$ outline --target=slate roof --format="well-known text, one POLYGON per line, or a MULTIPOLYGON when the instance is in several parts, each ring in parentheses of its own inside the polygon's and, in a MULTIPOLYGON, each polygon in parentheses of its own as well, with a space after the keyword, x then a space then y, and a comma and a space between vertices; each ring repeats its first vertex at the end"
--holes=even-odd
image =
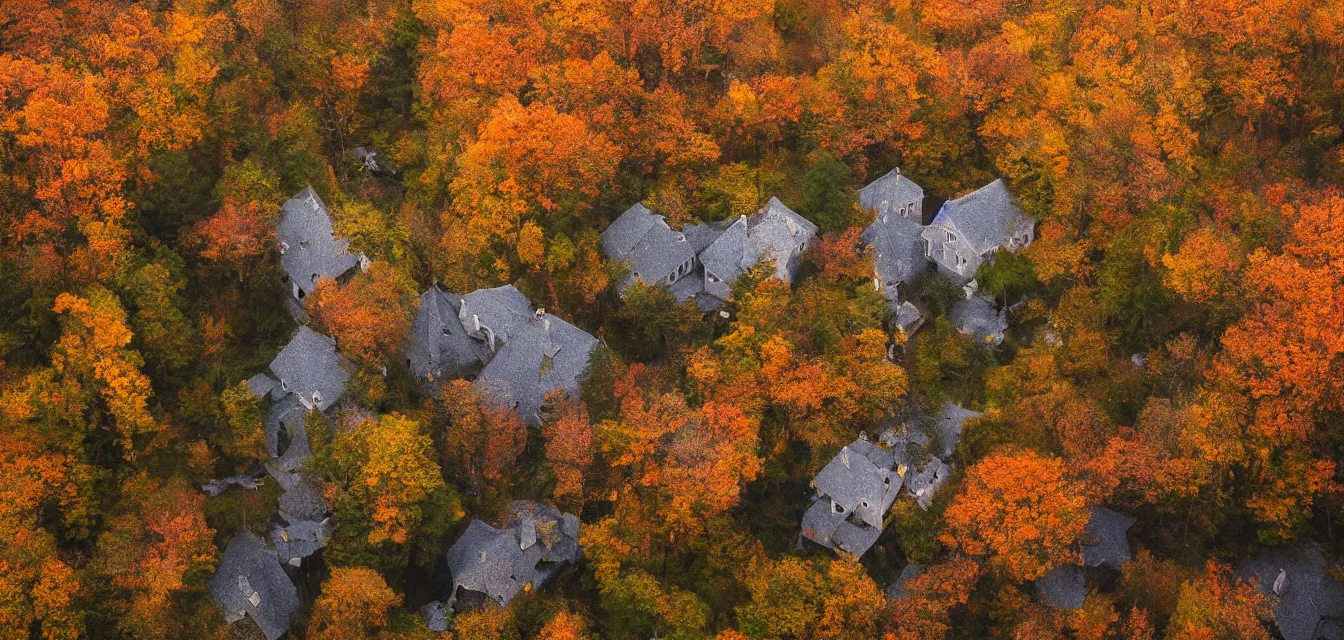
POLYGON ((1131 559, 1131 550, 1126 535, 1128 530, 1136 522, 1134 518, 1103 507, 1093 507, 1086 529, 1083 547, 1084 565, 1091 567, 1108 566, 1119 571, 1123 564, 1131 559))
POLYGON ((875 221, 865 230, 861 238, 871 248, 876 277, 881 291, 896 312, 900 310, 896 284, 910 281, 927 267, 928 259, 925 254, 922 234, 922 211, 914 211, 905 216, 900 215, 900 209, 911 203, 922 203, 923 189, 902 175, 898 167, 859 191, 860 206, 877 211, 875 221))
MULTIPOLYGON (((459 304, 459 319, 469 335, 479 340, 488 340, 488 334, 482 329, 477 327, 477 319, 482 327, 488 327, 493 333, 497 343, 502 340, 506 341, 515 328, 526 325, 533 317, 533 309, 527 298, 513 285, 504 286, 477 290, 463 296, 459 304)), ((492 348, 498 350, 497 344, 492 348)))
POLYGON ((897 458, 889 451, 862 438, 843 448, 817 475, 812 482, 819 496, 803 516, 801 538, 831 549, 841 549, 860 557, 876 542, 883 528, 885 515, 901 489, 902 477, 894 471, 897 458))
POLYGON ((504 606, 525 588, 538 588, 553 577, 563 564, 577 562, 582 556, 578 545, 579 521, 576 517, 536 503, 518 500, 509 506, 510 519, 504 527, 498 529, 478 520, 473 520, 464 533, 449 550, 446 557, 453 579, 451 602, 455 601, 459 589, 480 593, 504 606))
POLYGON ((923 573, 923 567, 915 563, 910 563, 904 567, 898 577, 886 590, 886 597, 891 600, 907 597, 908 594, 905 588, 906 583, 923 573))
POLYGON ((963 426, 968 419, 980 416, 981 413, 963 408, 948 401, 939 413, 933 417, 933 425, 939 434, 941 442, 941 450, 934 454, 948 461, 952 456, 961 437, 963 426))
POLYGON ((902 301, 894 308, 896 326, 902 329, 907 335, 911 335, 921 327, 923 323, 923 317, 918 308, 908 301, 902 301))
POLYGON ((1076 610, 1083 606, 1086 595, 1086 578, 1084 566, 1073 564, 1065 564, 1054 568, 1035 582, 1038 593, 1043 602, 1057 609, 1070 610, 1076 610))
POLYGON ((439 633, 447 631, 449 626, 449 620, 450 608, 440 601, 435 600, 421 607, 419 612, 427 627, 432 631, 439 633))
POLYGON ((749 255, 747 248, 747 221, 745 217, 739 217, 723 227, 700 254, 700 260, 705 269, 712 273, 728 286, 744 273, 746 269, 754 264, 755 258, 749 255))
POLYGON ((1257 587, 1274 605, 1274 619, 1284 640, 1314 640, 1321 634, 1339 633, 1338 627, 1334 622, 1321 620, 1325 618, 1339 619, 1344 616, 1344 586, 1324 572, 1328 562, 1318 546, 1312 544, 1298 547, 1266 549, 1257 555, 1242 560, 1237 569, 1238 576, 1256 583, 1257 587))
POLYGON ((818 231, 818 227, 789 208, 776 197, 772 197, 762 209, 748 219, 748 255, 752 265, 764 257, 771 256, 775 261, 774 276, 791 285, 796 269, 796 259, 799 244, 810 243, 818 231))
POLYGON ((281 267, 305 295, 312 292, 316 285, 316 280, 325 277, 337 278, 358 264, 358 258, 347 251, 348 241, 338 239, 334 236, 333 225, 326 207, 310 185, 283 204, 277 235, 282 247, 281 267))
POLYGON ((949 319, 959 332, 972 338, 975 342, 995 347, 1003 342, 1007 328, 1006 313, 995 310, 993 301, 983 296, 975 296, 968 300, 958 300, 949 313, 949 319))
POLYGON ((270 368, 279 378, 283 390, 296 395, 306 407, 324 411, 334 404, 342 395, 350 375, 345 366, 346 360, 337 353, 335 341, 305 326, 301 326, 293 339, 281 351, 270 364, 270 368))
MULTIPOLYGON (((602 233, 603 248, 613 260, 626 264, 630 269, 629 279, 621 285, 623 289, 637 278, 650 285, 667 284, 667 278, 675 273, 679 268, 695 259, 696 248, 684 233, 673 230, 663 216, 654 214, 641 204, 636 204, 626 211, 602 233)), ((690 295, 677 296, 680 302, 687 299, 697 291, 690 291, 690 295)), ((683 274, 683 280, 691 274, 683 274)))
POLYGON ((540 412, 544 396, 551 391, 562 390, 572 395, 578 391, 580 377, 587 368, 591 353, 598 341, 587 333, 560 319, 548 314, 544 318, 528 320, 514 328, 503 345, 474 382, 485 396, 498 406, 514 409, 523 420, 534 426, 540 424, 540 412))
POLYGON ((976 254, 981 254, 991 248, 1003 245, 1022 226, 1031 224, 1030 219, 1025 217, 1015 203, 1004 182, 1000 178, 963 197, 945 202, 926 231, 933 234, 932 228, 941 225, 950 227, 958 233, 959 240, 964 240, 976 254))
POLYGON ((432 286, 419 297, 419 306, 410 330, 404 352, 408 366, 417 378, 431 385, 444 381, 468 376, 478 371, 487 354, 483 346, 468 335, 459 315, 461 298, 444 292, 436 286, 432 286))
POLYGON ((311 521, 316 522, 325 519, 329 507, 323 495, 321 483, 309 474, 298 474, 296 481, 283 492, 278 502, 278 514, 288 522, 311 521))
POLYGON ((208 583, 208 587, 216 602, 223 611, 225 620, 232 623, 246 616, 255 622, 269 640, 275 640, 286 634, 291 616, 300 606, 297 590, 282 568, 275 552, 268 548, 263 540, 245 529, 233 538, 222 555, 215 574, 208 583))
POLYGON ((605 253, 616 261, 622 261, 629 257, 635 247, 662 217, 653 213, 641 203, 636 203, 615 219, 599 236, 605 253))
POLYGON ((270 532, 270 538, 276 549, 278 560, 296 567, 300 566, 302 560, 326 546, 334 527, 328 517, 319 521, 301 520, 294 522, 283 521, 274 523, 270 532))
POLYGON ((247 380, 249 389, 253 395, 260 399, 266 398, 280 383, 264 373, 259 373, 247 380))
MULTIPOLYGON (((859 203, 863 208, 874 210, 879 214, 894 214, 899 216, 899 209, 911 202, 918 204, 924 197, 924 191, 919 185, 903 175, 898 166, 859 190, 859 203)), ((922 223, 922 211, 915 211, 911 217, 916 224, 922 223)))

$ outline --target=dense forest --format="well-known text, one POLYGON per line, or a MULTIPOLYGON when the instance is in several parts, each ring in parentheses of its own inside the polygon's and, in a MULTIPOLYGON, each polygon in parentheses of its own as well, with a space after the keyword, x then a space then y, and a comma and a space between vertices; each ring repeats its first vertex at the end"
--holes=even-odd
POLYGON ((1311 640, 1344 636, 1341 456, 1344 432, 1344 1, 1321 0, 0 0, 0 638, 752 639, 1311 640), (934 255, 990 205, 1024 225, 1025 232, 949 268, 934 255), (878 234, 901 218, 901 245, 927 257, 890 280, 878 234), (918 189, 918 200, 887 202, 886 190, 918 189), (637 266, 656 253, 670 272, 637 266))

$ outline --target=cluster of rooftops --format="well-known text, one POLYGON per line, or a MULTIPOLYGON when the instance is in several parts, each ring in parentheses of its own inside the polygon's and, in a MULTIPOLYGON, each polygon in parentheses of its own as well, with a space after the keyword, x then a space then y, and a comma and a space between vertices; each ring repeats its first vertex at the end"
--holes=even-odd
MULTIPOLYGON (((910 282, 933 265, 939 273, 966 288, 966 300, 950 313, 958 330, 993 344, 1003 340, 1004 319, 991 300, 974 295, 978 286, 972 281, 978 268, 1001 250, 1017 251, 1034 241, 1034 222, 1020 211, 1002 180, 996 180, 967 195, 942 203, 929 224, 923 224, 924 190, 896 168, 859 191, 860 205, 876 214, 873 222, 862 234, 862 242, 872 251, 874 286, 889 302, 896 325, 909 333, 917 329, 923 318, 919 310, 900 293, 900 284, 910 282)), ((626 266, 628 275, 619 283, 623 292, 634 282, 669 288, 679 303, 693 299, 702 310, 712 310, 730 298, 732 283, 751 267, 767 268, 772 276, 792 285, 803 253, 812 245, 819 228, 773 196, 755 215, 673 229, 664 217, 637 203, 621 214, 601 235, 603 249, 610 259, 626 266)))
MULTIPOLYGON (((331 420, 350 376, 350 367, 334 340, 308 327, 300 303, 323 278, 341 279, 369 262, 336 236, 326 207, 310 186, 285 203, 279 224, 281 266, 292 293, 289 306, 300 326, 266 371, 247 380, 251 392, 267 405, 265 470, 284 489, 266 539, 242 529, 229 544, 208 587, 229 622, 251 618, 269 640, 283 636, 301 602, 290 574, 326 545, 333 527, 319 481, 304 468, 310 456, 307 420, 331 420)), ((597 339, 571 324, 536 308, 512 284, 456 295, 434 284, 422 294, 404 352, 407 366, 431 394, 441 394, 443 381, 468 378, 487 401, 538 426, 544 397, 553 390, 575 393, 597 339)), ((732 283, 750 268, 762 265, 787 284, 795 280, 801 255, 811 246, 819 228, 773 197, 756 215, 675 229, 639 203, 622 213, 600 236, 607 255, 629 267, 621 291, 636 281, 669 288, 679 301, 693 300, 706 312, 730 299, 732 283)), ((874 259, 874 285, 890 303, 898 327, 917 328, 920 314, 899 289, 930 266, 962 285, 997 251, 1023 248, 1033 240, 1032 222, 1019 212, 1001 180, 942 205, 929 225, 922 224, 924 191, 896 168, 860 191, 860 204, 877 215, 862 236, 874 259)), ((828 549, 861 557, 881 537, 892 504, 904 494, 926 510, 951 471, 952 459, 964 422, 980 414, 949 403, 937 414, 906 420, 871 441, 865 433, 838 453, 813 479, 814 499, 801 520, 800 550, 828 549)), ((445 556, 452 578, 448 598, 425 605, 420 612, 432 630, 445 630, 448 611, 472 608, 490 600, 504 606, 517 595, 545 585, 566 564, 580 561, 579 518, 532 501, 510 503, 502 528, 474 519, 445 556)), ((1325 576, 1321 552, 1314 549, 1266 553, 1243 564, 1242 575, 1261 577, 1261 589, 1277 598, 1276 617, 1286 640, 1341 636, 1332 620, 1344 615, 1344 587, 1325 576)), ((1061 609, 1082 607, 1088 568, 1118 568, 1131 557, 1126 534, 1135 519, 1099 506, 1093 510, 1080 551, 1081 564, 1057 567, 1035 583, 1041 600, 1061 609)), ((969 282, 966 302, 952 312, 961 329, 989 322, 986 339, 993 342, 993 311, 969 282)), ((213 480, 202 488, 213 497, 235 487, 254 491, 265 478, 245 475, 213 480)), ((904 584, 922 571, 912 563, 888 590, 888 598, 906 597, 904 584)))
MULTIPOLYGON (((229 622, 250 618, 270 640, 283 636, 301 600, 286 566, 295 570, 327 544, 333 529, 320 482, 303 465, 312 456, 307 431, 309 420, 332 421, 352 371, 335 340, 307 326, 301 303, 323 278, 342 279, 369 265, 366 257, 350 253, 348 242, 336 237, 328 210, 310 186, 283 204, 278 231, 284 280, 291 285, 289 307, 300 326, 267 368, 247 381, 249 390, 264 404, 267 454, 265 471, 283 490, 266 540, 244 529, 233 537, 208 587, 229 622)), ((529 424, 538 425, 544 395, 555 390, 575 393, 597 339, 565 321, 534 307, 520 291, 511 285, 454 295, 434 285, 423 293, 404 352, 406 364, 430 394, 439 394, 444 381, 466 377, 492 405, 514 411, 529 424)), ((514 502, 509 508, 511 520, 500 530, 475 519, 447 555, 455 586, 446 606, 477 604, 487 598, 501 603, 552 578, 562 564, 578 560, 578 518, 531 502, 514 502)), ((244 475, 210 481, 202 489, 214 497, 232 488, 255 491, 265 478, 244 475)), ((433 625, 434 607, 424 610, 433 625)))

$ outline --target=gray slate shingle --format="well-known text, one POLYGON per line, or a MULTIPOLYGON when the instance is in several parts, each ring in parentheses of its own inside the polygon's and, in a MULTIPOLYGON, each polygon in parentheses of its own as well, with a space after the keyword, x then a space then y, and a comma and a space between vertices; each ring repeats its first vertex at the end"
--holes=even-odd
POLYGON ((934 224, 948 225, 954 227, 978 255, 991 248, 1007 244, 1011 236, 1023 226, 1030 227, 1031 223, 1020 211, 1002 179, 998 179, 960 198, 946 202, 935 217, 934 224))
POLYGON ((804 514, 800 537, 830 549, 842 549, 859 557, 879 539, 883 528, 885 515, 901 490, 902 478, 895 470, 897 460, 892 452, 860 438, 842 449, 814 478, 813 484, 819 496, 804 514))
POLYGON ((282 247, 281 267, 305 297, 315 288, 317 279, 328 277, 337 278, 358 265, 358 258, 347 251, 348 241, 337 239, 334 235, 333 226, 327 208, 310 186, 283 204, 277 235, 282 247))
POLYGON ((895 312, 900 312, 900 302, 897 290, 897 283, 908 282, 927 268, 928 259, 925 254, 922 234, 922 203, 924 195, 921 187, 901 174, 899 168, 892 171, 863 188, 859 193, 860 205, 877 213, 874 221, 863 233, 862 240, 870 246, 877 280, 881 291, 895 312))
POLYGON ((345 368, 346 360, 336 352, 335 341, 305 326, 301 326, 293 339, 281 351, 270 364, 270 368, 278 377, 284 391, 298 396, 299 401, 307 407, 324 411, 334 404, 343 393, 350 374, 345 368))
POLYGON ((905 586, 908 582, 923 573, 923 567, 915 563, 910 563, 904 567, 896 580, 890 585, 886 591, 886 597, 890 600, 900 599, 908 596, 905 586))
POLYGON ((268 548, 263 540, 250 532, 242 531, 233 538, 222 555, 216 572, 207 585, 212 595, 223 611, 225 620, 232 623, 246 616, 255 622, 269 640, 276 640, 287 632, 291 616, 300 606, 297 590, 282 568, 275 552, 268 548))
POLYGON ((456 598, 459 588, 483 594, 503 606, 530 585, 532 589, 540 588, 556 574, 563 564, 576 562, 582 557, 578 544, 579 522, 576 517, 539 504, 526 501, 516 501, 509 506, 510 520, 504 527, 498 529, 478 520, 473 520, 464 533, 447 552, 447 563, 452 573, 452 602, 456 598), (525 522, 531 522, 530 535, 523 534, 525 522))
POLYGON ((1108 566, 1119 571, 1123 564, 1131 559, 1131 550, 1127 538, 1127 532, 1137 519, 1103 507, 1094 507, 1091 512, 1085 535, 1083 547, 1084 562, 1086 566, 1093 567, 1108 566))
POLYGON ((408 366, 416 377, 432 388, 447 380, 469 376, 479 371, 486 355, 483 345, 469 336, 459 316, 461 298, 442 291, 436 286, 432 286, 419 297, 419 306, 410 330, 404 352, 408 366))
MULTIPOLYGON (((1256 583, 1259 591, 1274 603, 1274 619, 1284 640, 1315 640, 1323 617, 1337 619, 1344 617, 1344 586, 1327 575, 1324 571, 1328 563, 1317 544, 1295 547, 1266 549, 1257 555, 1241 560, 1236 573, 1242 578, 1256 583), (1283 576, 1280 592, 1276 593, 1274 587, 1281 571, 1283 576)), ((1335 631, 1327 627, 1326 632, 1335 631)))
POLYGON ((1043 602, 1057 609, 1068 610, 1076 610, 1083 606, 1086 596, 1086 577, 1084 567, 1076 564, 1065 564, 1054 568, 1035 582, 1038 594, 1043 602))
POLYGON ((1004 339, 1007 328, 1006 313, 995 310, 993 301, 983 296, 975 296, 969 300, 959 299, 949 313, 949 319, 957 330, 964 335, 970 336, 976 343, 994 346, 1001 344, 1004 339))
POLYGON ((772 197, 762 209, 748 219, 747 247, 750 263, 755 264, 764 259, 774 260, 774 277, 791 284, 796 274, 800 255, 811 243, 818 231, 818 227, 789 208, 776 197, 772 197))

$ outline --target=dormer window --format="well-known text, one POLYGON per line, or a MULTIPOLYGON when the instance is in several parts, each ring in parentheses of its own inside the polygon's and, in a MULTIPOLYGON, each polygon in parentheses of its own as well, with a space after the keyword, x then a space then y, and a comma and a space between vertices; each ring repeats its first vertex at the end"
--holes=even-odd
POLYGON ((444 336, 448 336, 452 335, 450 328, 447 326, 443 326, 442 329, 442 333, 444 336))
POLYGON ((300 244, 301 248, 306 249, 308 248, 309 244, 307 240, 300 240, 300 244))
POLYGON ((315 406, 321 404, 322 400, 322 396, 320 391, 315 390, 312 394, 312 401, 315 406))
POLYGON ((832 500, 832 507, 833 513, 838 514, 844 514, 845 510, 843 506, 836 502, 832 500))
POLYGON ((319 276, 319 274, 313 273, 315 274, 311 274, 311 281, 315 284, 319 276))
POLYGON ((280 252, 283 256, 289 248, 289 243, 282 241, 280 244, 280 252))

